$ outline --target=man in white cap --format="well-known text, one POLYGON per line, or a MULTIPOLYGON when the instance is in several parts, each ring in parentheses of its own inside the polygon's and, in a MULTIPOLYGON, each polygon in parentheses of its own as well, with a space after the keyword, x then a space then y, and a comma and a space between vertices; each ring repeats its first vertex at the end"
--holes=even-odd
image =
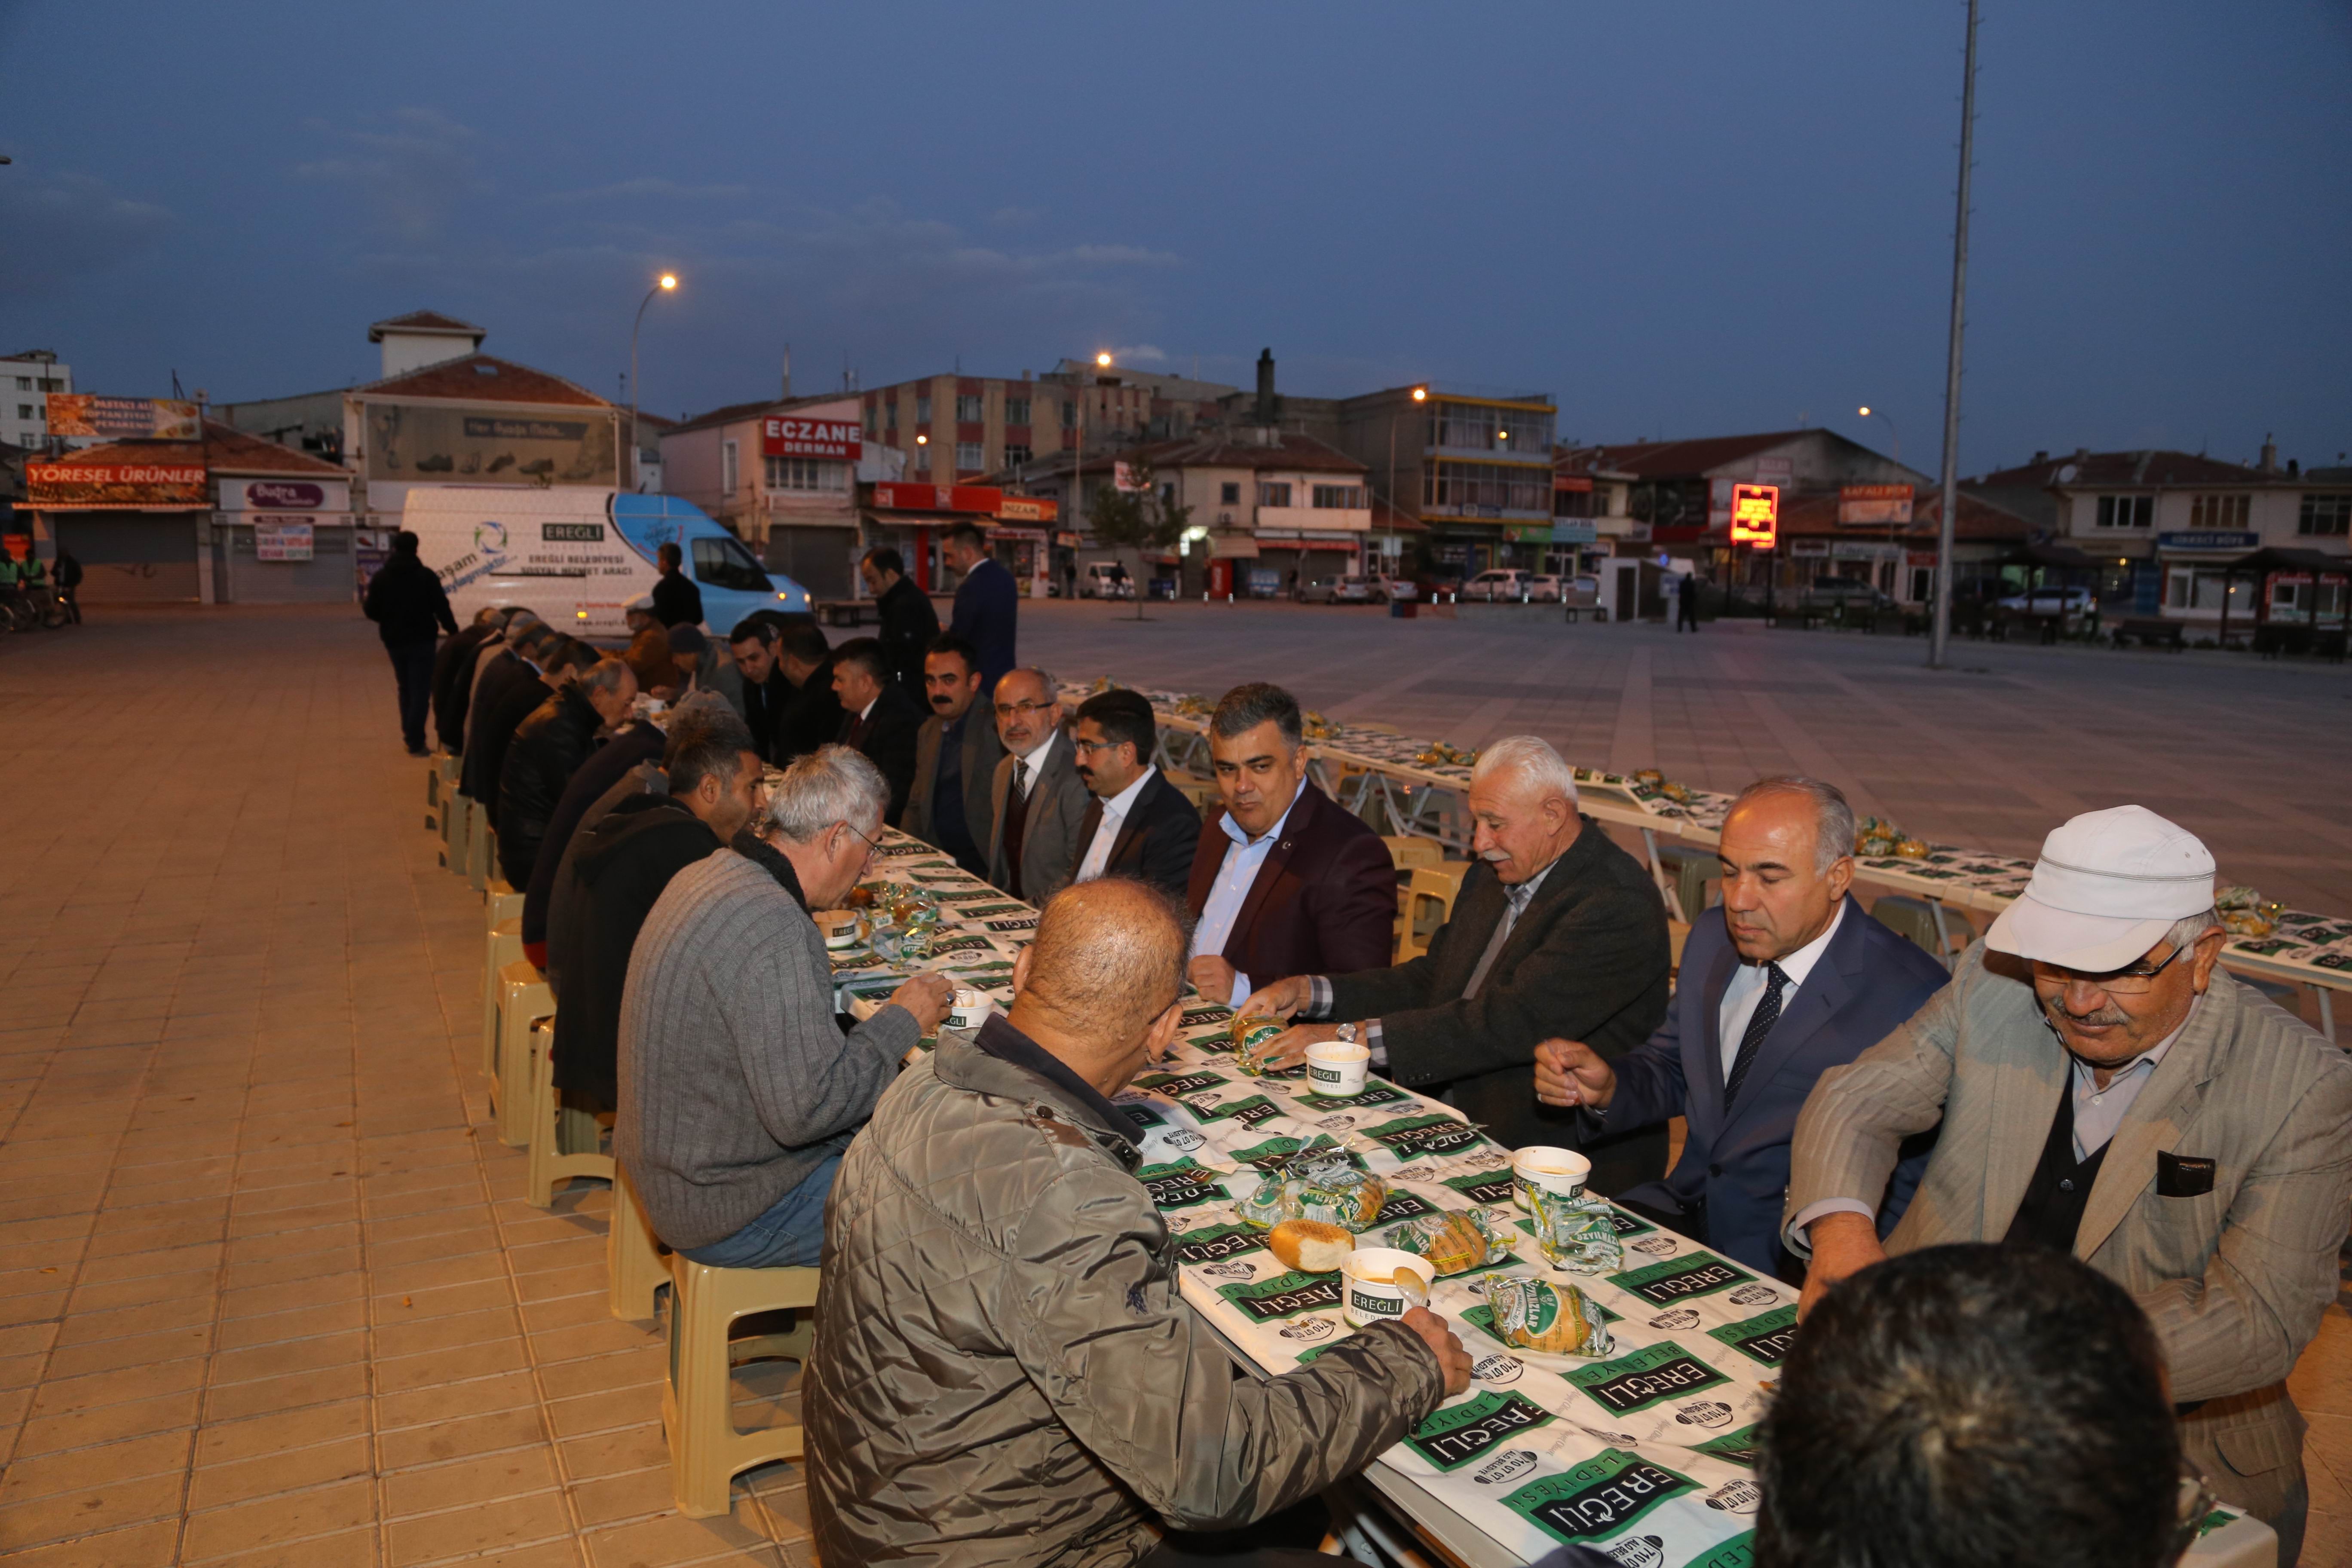
POLYGON ((2352 1222, 2352 1065, 2332 1044, 2216 966, 2225 938, 2213 911, 2214 861, 2197 837, 2144 807, 2126 805, 2076 816, 2048 835, 2030 884, 1916 1016, 1849 1066, 1824 1073, 1797 1123, 1784 1237, 1792 1251, 1812 1257, 1803 1302, 1882 1257, 1944 1243, 1990 1241, 2066 1249, 2128 1289, 2148 1314, 2165 1352, 2185 1451, 2218 1496, 2269 1521, 2280 1535, 2282 1568, 2296 1561, 2308 1497, 2301 1460, 2303 1425, 2284 1382, 2338 1289, 2337 1252, 2352 1222), (1937 1144, 1912 1205, 1881 1247, 1870 1217, 1904 1137, 1940 1124, 1937 1144))

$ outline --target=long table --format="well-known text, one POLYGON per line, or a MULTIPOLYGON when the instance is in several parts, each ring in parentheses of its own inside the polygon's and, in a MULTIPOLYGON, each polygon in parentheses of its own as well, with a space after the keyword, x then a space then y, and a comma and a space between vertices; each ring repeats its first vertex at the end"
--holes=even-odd
MULTIPOLYGON (((1453 851, 1467 854, 1471 831, 1466 798, 1471 769, 1459 763, 1422 761, 1433 743, 1353 724, 1327 725, 1308 743, 1310 771, 1319 787, 1369 820, 1387 820, 1397 833, 1431 837, 1453 851)), ((1580 808, 1597 820, 1638 831, 1674 919, 1685 918, 1660 862, 1661 837, 1712 849, 1733 796, 1578 766, 1580 808)), ((1939 938, 1950 934, 1950 909, 1997 913, 2022 891, 2032 871, 2032 860, 1931 843, 1924 855, 1857 857, 1858 879, 1928 901, 1939 938)), ((2317 1000, 2323 1035, 2334 1040, 2334 993, 2352 990, 2352 919, 2290 910, 2281 914, 2268 935, 2230 937, 2221 962, 2237 973, 2311 987, 2317 1000)), ((1143 690, 1160 721, 1160 763, 1212 777, 1206 740, 1209 702, 1194 694, 1143 690)), ((1063 700, 1072 705, 1102 686, 1064 686, 1063 700)))
MULTIPOLYGON (((1360 1477, 1433 1550, 1475 1568, 1507 1568, 1574 1542, 1606 1550, 1626 1563, 1737 1568, 1752 1561, 1755 1431, 1795 1332, 1796 1293, 1674 1233, 1612 1207, 1622 1260, 1595 1275, 1549 1269, 1512 1194, 1507 1155, 1450 1107, 1377 1079, 1349 1100, 1316 1095, 1298 1073, 1255 1077, 1243 1071, 1226 1037, 1232 1009, 1191 997, 1177 1047, 1118 1100, 1140 1133, 1143 1180, 1177 1240, 1181 1295, 1244 1366, 1264 1376, 1289 1372, 1348 1336, 1335 1277, 1286 1272, 1234 1210, 1268 1170, 1318 1138, 1330 1138, 1389 1188, 1385 1205, 1362 1242, 1381 1246, 1389 1228, 1433 1209, 1475 1213, 1508 1245, 1508 1256, 1436 1282, 1432 1302, 1473 1354, 1475 1381, 1360 1477), (1477 1284, 1496 1273, 1575 1283, 1608 1316, 1613 1347, 1595 1359, 1549 1355, 1511 1347, 1496 1336, 1477 1284)), ((927 959, 888 963, 863 951, 835 960, 835 983, 844 1010, 868 1016, 910 972, 933 969, 1009 1005, 1011 962, 1034 931, 1034 910, 961 871, 942 852, 890 830, 874 879, 931 892, 944 916, 927 959)), ((2274 1560, 2274 1537, 2258 1521, 2220 1508, 2187 1561, 2204 1568, 2248 1568, 2274 1560)))

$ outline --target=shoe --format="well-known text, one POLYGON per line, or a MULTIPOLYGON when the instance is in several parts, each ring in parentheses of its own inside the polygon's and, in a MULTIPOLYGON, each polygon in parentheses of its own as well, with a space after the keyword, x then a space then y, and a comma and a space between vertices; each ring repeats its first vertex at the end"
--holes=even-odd
POLYGON ((407 748, 407 754, 414 758, 425 758, 430 754, 425 747, 413 746, 407 748))

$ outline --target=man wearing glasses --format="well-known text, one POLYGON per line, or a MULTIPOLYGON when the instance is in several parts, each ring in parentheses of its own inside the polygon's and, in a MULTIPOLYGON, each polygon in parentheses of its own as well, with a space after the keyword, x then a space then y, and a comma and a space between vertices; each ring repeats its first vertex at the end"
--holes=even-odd
POLYGON ((790 766, 753 827, 780 858, 764 865, 730 848, 719 848, 675 875, 646 918, 630 956, 621 1013, 615 1149, 661 1241, 698 1262, 726 1268, 814 1266, 822 1251, 824 1210, 842 1153, 910 1049, 944 1018, 953 989, 943 975, 910 977, 871 1018, 845 1033, 837 1026, 832 971, 810 910, 837 907, 870 868, 890 788, 872 762, 845 747, 828 746, 790 766))
POLYGON ((2331 1043, 2216 966, 2226 938, 2213 911, 2214 860, 2194 836, 2138 805, 2080 815, 2049 834, 2029 885, 1917 1015, 1849 1066, 1824 1073, 1797 1123, 1785 1234, 1791 1251, 1812 1257, 1803 1302, 1878 1258, 1946 1242, 1987 1241, 2066 1250, 2124 1286, 2150 1317, 2168 1364, 2185 1452, 2220 1496, 2273 1525, 2284 1565, 2296 1561, 2308 1499, 2300 1454, 2304 1426, 2284 1383, 2338 1288, 2337 1251, 2352 1221, 2352 1067, 2331 1043), (1914 1203, 1880 1247, 1867 1195, 1882 1192, 1900 1139, 1942 1123, 1914 1203))
MULTIPOLYGON (((1045 671, 1032 667, 1012 669, 997 682, 992 700, 995 721, 1005 754, 996 764, 991 784, 991 826, 988 847, 989 880, 1005 892, 1040 906, 1072 880, 1081 844, 1079 830, 1092 797, 1076 772, 1074 747, 1064 731, 1057 688, 1045 671)), ((984 689, 979 700, 992 700, 984 689)))

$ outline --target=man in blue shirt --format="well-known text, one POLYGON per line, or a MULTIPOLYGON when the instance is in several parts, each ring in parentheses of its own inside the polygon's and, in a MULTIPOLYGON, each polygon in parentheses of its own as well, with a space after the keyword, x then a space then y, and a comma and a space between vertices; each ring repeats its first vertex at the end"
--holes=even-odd
POLYGON ((950 633, 978 650, 982 696, 992 696, 997 680, 1017 664, 1015 647, 1019 591, 1013 575, 989 553, 982 531, 975 524, 962 521, 950 529, 942 544, 942 554, 963 577, 955 597, 950 633))

